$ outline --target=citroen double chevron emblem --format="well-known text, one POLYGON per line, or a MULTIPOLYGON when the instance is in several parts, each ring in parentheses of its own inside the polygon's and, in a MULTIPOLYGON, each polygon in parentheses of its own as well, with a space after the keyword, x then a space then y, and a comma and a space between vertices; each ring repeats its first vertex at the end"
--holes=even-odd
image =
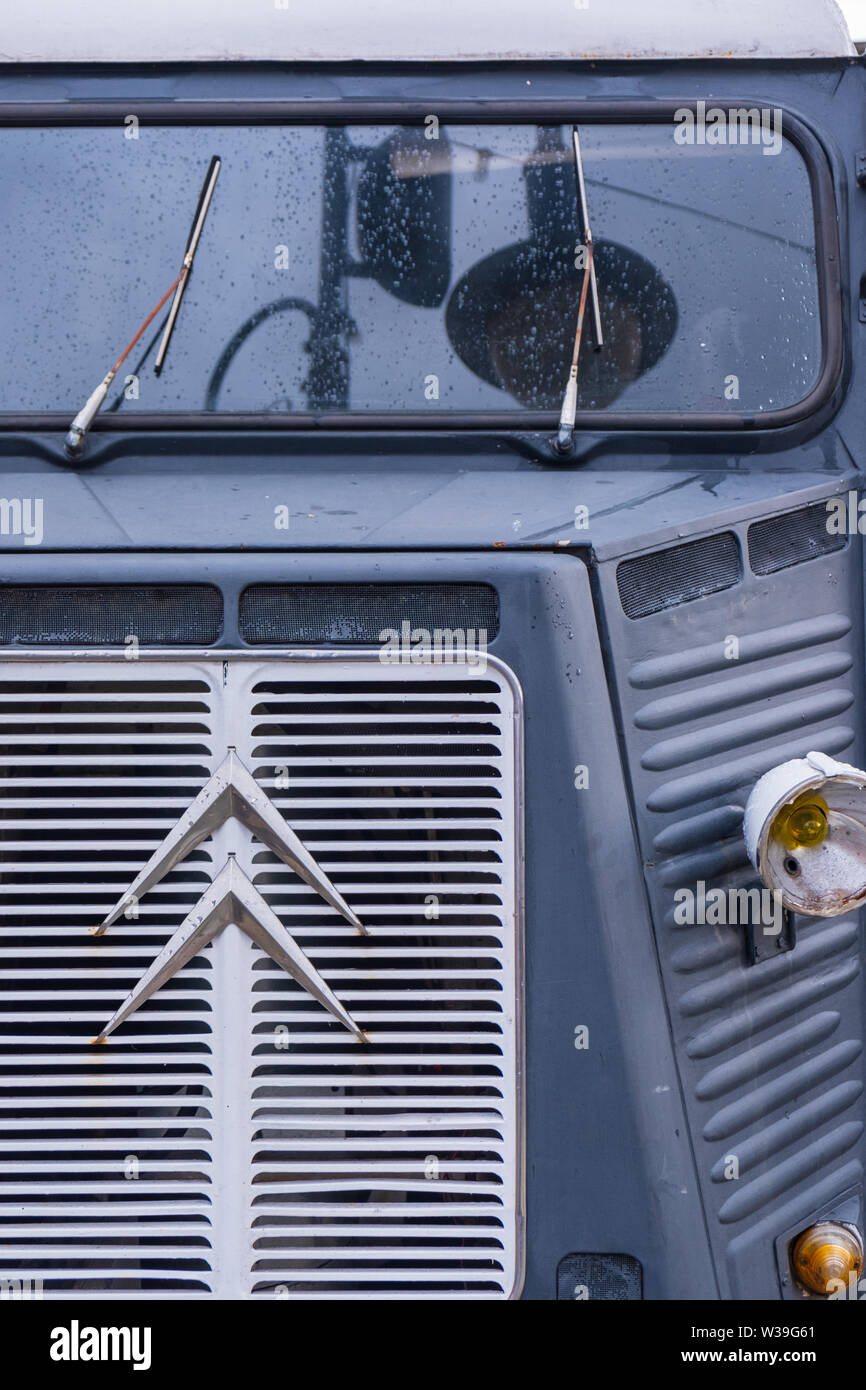
MULTIPOLYGON (((101 1042, 228 925, 237 926, 279 964, 361 1042, 368 1040, 232 855, 207 890, 94 1041, 101 1042)), ((100 935, 219 826, 232 817, 241 822, 351 924, 359 934, 367 935, 366 929, 232 750, 120 899, 93 935, 100 935)))

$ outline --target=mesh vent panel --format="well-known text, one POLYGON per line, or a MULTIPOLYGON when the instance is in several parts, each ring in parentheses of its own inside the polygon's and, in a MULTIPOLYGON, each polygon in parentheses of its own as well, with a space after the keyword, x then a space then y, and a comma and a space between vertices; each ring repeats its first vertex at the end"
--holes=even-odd
POLYGON ((142 645, 211 645, 222 630, 223 598, 219 589, 206 584, 134 585, 4 586, 0 589, 0 645, 123 645, 127 636, 135 635, 142 645))
POLYGON ((732 532, 726 532, 705 539, 624 561, 617 568, 617 580, 623 609, 628 617, 635 619, 723 590, 737 583, 740 575, 738 542, 732 532))
POLYGON ((240 631, 244 640, 252 644, 269 643, 309 645, 323 643, 378 644, 385 629, 400 631, 404 622, 429 631, 483 629, 491 641, 498 629, 498 604, 496 590, 484 584, 261 584, 248 587, 240 597, 240 631))
POLYGON ((844 548, 847 543, 846 535, 832 534, 828 531, 829 517, 826 504, 822 503, 754 524, 748 530, 749 559, 752 569, 759 574, 768 574, 844 548))

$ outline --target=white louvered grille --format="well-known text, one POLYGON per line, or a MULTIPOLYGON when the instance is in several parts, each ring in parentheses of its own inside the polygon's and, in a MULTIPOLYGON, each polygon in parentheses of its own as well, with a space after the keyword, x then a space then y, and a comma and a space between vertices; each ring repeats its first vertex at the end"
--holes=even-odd
POLYGON ((508 1294, 515 1280, 515 1197, 514 708, 510 690, 498 673, 423 667, 397 671, 379 666, 351 670, 339 686, 272 668, 253 683, 251 761, 258 779, 366 925, 371 937, 362 939, 267 851, 256 855, 256 882, 371 1041, 360 1046, 267 957, 257 961, 253 1019, 256 1136, 253 1187, 256 1287, 315 1297, 361 1290, 376 1294, 508 1294))
POLYGON ((89 934, 206 780, 213 760, 209 683, 200 676, 141 669, 123 663, 4 663, 0 679, 0 1279, 41 1282, 46 1294, 200 1293, 210 1288, 211 1080, 209 966, 205 958, 193 962, 107 1047, 93 1047, 91 1040, 211 879, 206 846, 142 902, 137 920, 123 921, 99 940, 89 934))
POLYGON ((519 699, 505 671, 456 666, 389 667, 371 659, 238 656, 228 658, 6 663, 0 689, 3 759, 0 787, 0 1058, 3 1131, 0 1158, 0 1278, 43 1279, 45 1294, 105 1297, 503 1297, 519 1284, 520 1152, 517 908, 519 699), (370 932, 365 939, 234 821, 223 827, 143 898, 135 921, 122 919, 101 939, 89 935, 221 761, 230 743, 370 932), (97 1049, 89 1043, 232 852, 371 1041, 363 1045, 233 926, 228 928, 97 1049))

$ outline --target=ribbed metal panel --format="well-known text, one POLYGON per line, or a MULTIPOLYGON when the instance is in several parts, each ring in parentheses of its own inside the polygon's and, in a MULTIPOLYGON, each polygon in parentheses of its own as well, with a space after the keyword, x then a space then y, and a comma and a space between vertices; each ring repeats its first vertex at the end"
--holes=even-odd
POLYGON ((715 646, 717 669, 706 671, 707 649, 700 644, 633 666, 629 681, 636 690, 652 684, 652 698, 635 709, 634 724, 642 732, 640 761, 647 804, 660 823, 650 851, 668 962, 673 973, 671 992, 686 1035, 684 1063, 698 1106, 718 1221, 727 1228, 754 1216, 791 1188, 846 1153, 860 1138, 863 1124, 846 1115, 862 1094, 859 1038, 847 1036, 833 998, 858 975, 856 920, 797 920, 798 946, 754 967, 745 966, 743 927, 681 925, 675 920, 674 892, 702 881, 708 891, 756 884, 742 838, 742 808, 750 783, 775 763, 813 747, 844 754, 855 737, 847 722, 855 700, 851 682, 852 657, 843 640, 851 624, 839 614, 823 618, 771 628, 740 642, 737 661, 726 660, 724 641, 715 646), (689 677, 700 672, 701 683, 688 687, 689 677))
POLYGON ((858 974, 856 921, 798 922, 799 948, 752 969, 742 966, 744 943, 740 927, 677 926, 672 899, 677 888, 704 881, 706 889, 744 887, 757 881, 742 843, 742 802, 749 782, 780 761, 813 746, 843 753, 854 735, 842 722, 852 708, 851 655, 837 641, 849 624, 829 613, 820 623, 793 623, 752 636, 735 663, 724 659, 724 643, 716 647, 720 673, 683 692, 689 665, 702 670, 702 646, 675 653, 667 670, 661 659, 633 667, 630 681, 639 688, 652 676, 653 700, 635 711, 634 723, 653 732, 641 754, 641 768, 656 774, 645 802, 665 819, 652 844, 666 933, 671 933, 670 965, 680 978, 676 1004, 688 1030, 687 1054, 696 1098, 701 1104, 703 1137, 713 1147, 712 1180, 720 1184, 719 1221, 727 1226, 752 1215, 798 1180, 851 1148, 863 1127, 835 1119, 860 1097, 860 1081, 832 1084, 859 1059, 859 1039, 840 1037, 840 1013, 824 1005, 858 974), (695 815, 713 795, 733 795, 733 803, 695 815), (814 1136, 823 1122, 825 1133, 786 1158, 794 1141, 814 1136), (726 1158, 737 1157, 739 1179, 726 1178, 726 1158), (761 660, 766 650, 777 654, 769 668, 761 660))
POLYGON ((209 658, 10 660, 0 681, 0 984, 0 1278, 42 1279, 46 1296, 138 1297, 503 1297, 520 1281, 520 1150, 517 910, 519 715, 517 692, 506 672, 495 667, 386 666, 374 659, 221 657, 209 658), (230 743, 370 931, 364 938, 232 820, 143 897, 136 917, 90 935, 223 758, 230 743), (363 1046, 236 928, 230 926, 97 1049, 91 1041, 207 886, 232 852, 371 1041, 363 1046))
MULTIPOLYGON (((795 918, 795 948, 756 927, 760 958, 751 964, 749 932, 743 924, 684 923, 677 915, 678 895, 752 888, 760 882, 747 858, 742 831, 743 805, 754 782, 773 765, 815 749, 860 762, 857 696, 862 669, 862 646, 854 619, 858 574, 850 574, 844 549, 822 559, 828 570, 820 585, 793 570, 759 579, 747 572, 736 594, 713 594, 690 606, 648 616, 641 625, 622 621, 615 633, 615 657, 629 769, 664 981, 712 1244, 716 1250, 723 1297, 745 1298, 771 1274, 764 1264, 768 1242, 836 1198, 861 1177, 863 1091, 862 990, 858 920, 795 918)), ((612 608, 619 596, 610 573, 606 588, 612 608)))

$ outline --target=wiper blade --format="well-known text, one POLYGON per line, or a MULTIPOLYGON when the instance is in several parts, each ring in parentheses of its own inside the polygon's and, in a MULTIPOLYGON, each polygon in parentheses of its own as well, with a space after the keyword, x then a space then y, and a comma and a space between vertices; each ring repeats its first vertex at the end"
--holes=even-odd
POLYGON ((590 281, 593 299, 593 308, 596 351, 604 346, 600 307, 594 260, 591 255, 592 237, 589 221, 588 207, 584 173, 578 129, 573 127, 573 139, 575 159, 575 169, 582 224, 586 241, 588 245, 588 259, 590 263, 590 281))
POLYGON ((188 278, 202 232, 221 166, 221 159, 217 156, 213 156, 200 194, 199 201, 183 260, 183 265, 171 307, 163 336, 154 365, 154 371, 158 376, 162 367, 173 331, 188 278))
POLYGON ((594 248, 589 218, 582 158, 578 131, 575 126, 573 133, 576 178, 587 257, 581 289, 573 354, 569 377, 563 401, 558 433, 554 441, 555 450, 562 455, 572 452, 574 444, 574 431, 577 407, 578 365, 588 289, 592 286, 595 327, 595 347, 597 351, 604 345, 594 261, 594 248))
POLYGON ((68 456, 74 459, 80 456, 85 436, 104 402, 112 382, 121 366, 173 292, 175 297, 169 316, 157 363, 162 364, 180 304, 182 293, 199 241, 219 170, 220 159, 213 156, 200 196, 196 215, 179 274, 142 324, 138 331, 74 419, 65 438, 65 450, 68 456))

